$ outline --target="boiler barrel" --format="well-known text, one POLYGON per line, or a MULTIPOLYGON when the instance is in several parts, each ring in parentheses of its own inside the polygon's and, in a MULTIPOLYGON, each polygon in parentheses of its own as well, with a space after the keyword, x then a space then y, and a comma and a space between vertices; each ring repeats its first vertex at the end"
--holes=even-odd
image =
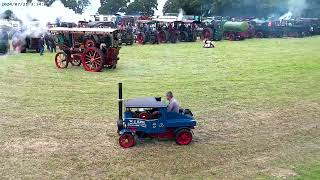
POLYGON ((235 22, 229 21, 225 23, 224 26, 224 31, 239 32, 243 32, 248 31, 249 27, 249 24, 246 22, 235 22))

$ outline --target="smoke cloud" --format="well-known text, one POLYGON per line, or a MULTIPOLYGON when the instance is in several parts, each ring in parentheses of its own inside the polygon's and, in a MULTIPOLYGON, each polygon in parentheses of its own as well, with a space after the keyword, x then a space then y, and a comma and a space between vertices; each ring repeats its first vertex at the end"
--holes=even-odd
POLYGON ((0 19, 2 25, 8 26, 11 28, 8 33, 12 38, 13 41, 24 39, 26 37, 38 37, 42 35, 47 32, 48 28, 48 23, 54 23, 58 21, 61 22, 65 22, 76 23, 84 20, 88 21, 92 19, 91 15, 95 14, 97 11, 99 6, 98 5, 99 1, 97 0, 88 7, 82 15, 76 14, 73 10, 68 8, 64 6, 60 0, 55 1, 50 7, 46 6, 42 3, 34 0, 30 4, 26 4, 26 0, 14 0, 14 3, 10 0, 0 0, 0 14, 4 13, 7 10, 11 10, 18 21, 19 22, 15 22, 15 20, 9 21, 0 19), (14 26, 13 24, 18 24, 18 26, 14 26))
POLYGON ((306 9, 308 8, 308 5, 306 0, 289 0, 288 3, 288 9, 289 11, 285 14, 280 17, 279 20, 288 20, 294 17, 301 17, 306 9))
POLYGON ((306 0, 289 0, 288 3, 289 11, 292 12, 293 15, 299 17, 297 16, 301 16, 306 8, 308 7, 306 0))

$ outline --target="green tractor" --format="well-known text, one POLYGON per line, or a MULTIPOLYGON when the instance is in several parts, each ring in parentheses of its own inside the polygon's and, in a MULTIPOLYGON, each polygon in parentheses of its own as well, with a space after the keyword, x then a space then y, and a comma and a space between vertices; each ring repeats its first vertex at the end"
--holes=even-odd
POLYGON ((203 29, 201 37, 201 39, 206 40, 210 40, 219 41, 223 39, 223 29, 224 23, 227 21, 219 20, 214 20, 210 22, 205 22, 206 25, 205 26, 203 29))

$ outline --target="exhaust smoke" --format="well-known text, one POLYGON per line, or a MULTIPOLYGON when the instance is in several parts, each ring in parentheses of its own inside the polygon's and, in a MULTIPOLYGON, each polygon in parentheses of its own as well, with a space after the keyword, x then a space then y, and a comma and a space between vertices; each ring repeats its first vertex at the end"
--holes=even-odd
POLYGON ((308 6, 306 0, 288 0, 288 9, 289 11, 285 14, 280 17, 279 20, 289 20, 293 18, 294 17, 300 17, 304 12, 304 11, 308 6))

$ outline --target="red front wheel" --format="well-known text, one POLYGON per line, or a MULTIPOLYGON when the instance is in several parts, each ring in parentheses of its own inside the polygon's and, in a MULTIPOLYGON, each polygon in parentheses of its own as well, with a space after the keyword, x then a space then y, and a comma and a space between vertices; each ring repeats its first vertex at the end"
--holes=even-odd
POLYGON ((133 135, 131 134, 126 133, 126 134, 121 135, 119 138, 119 143, 121 147, 125 148, 129 148, 134 146, 135 144, 135 140, 133 135))
POLYGON ((180 145, 187 145, 191 143, 192 139, 192 132, 191 134, 190 130, 184 129, 179 131, 178 131, 176 135, 176 143, 180 145))
POLYGON ((58 52, 55 57, 55 64, 58 69, 60 69, 67 68, 68 66, 68 58, 66 53, 62 52, 58 52))

